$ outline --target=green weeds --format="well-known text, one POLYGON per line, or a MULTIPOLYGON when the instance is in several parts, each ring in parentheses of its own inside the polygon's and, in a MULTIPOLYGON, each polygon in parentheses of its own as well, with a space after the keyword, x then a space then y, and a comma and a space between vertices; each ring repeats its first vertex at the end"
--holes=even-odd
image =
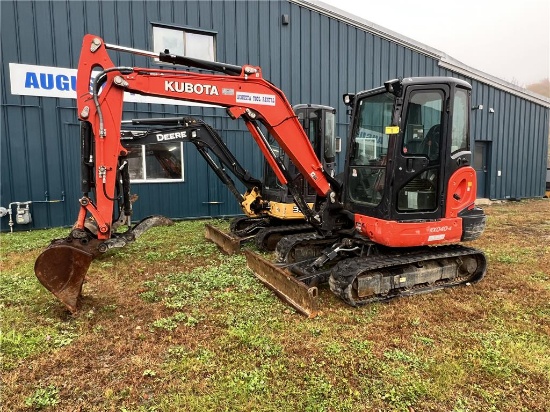
POLYGON ((56 406, 59 402, 59 391, 54 385, 50 385, 44 388, 39 388, 34 392, 32 396, 25 398, 25 405, 32 408, 36 410, 40 410, 45 408, 50 407, 56 406))
POLYGON ((539 240, 540 221, 550 222, 550 207, 537 201, 534 207, 541 217, 524 210, 531 202, 490 208, 486 243, 483 237, 473 245, 488 252, 489 272, 485 279, 472 287, 351 309, 332 296, 327 286, 319 286, 322 315, 315 319, 303 319, 260 284, 246 266, 244 256, 223 256, 212 243, 203 240, 203 222, 178 222, 172 227, 154 228, 130 246, 95 260, 84 290, 84 307, 73 319, 36 280, 32 268, 36 256, 51 238, 65 235, 68 229, 1 235, 3 269, 0 275, 0 298, 3 400, 7 411, 24 409, 144 411, 207 410, 258 411, 453 410, 457 412, 489 410, 550 410, 550 404, 543 390, 550 384, 549 291, 550 248, 539 240))
POLYGON ((55 229, 43 230, 25 231, 10 233, 0 234, 0 244, 3 259, 7 259, 9 254, 14 254, 19 255, 24 252, 35 250, 39 250, 48 246, 52 239, 57 238, 62 238, 68 236, 70 229, 66 228, 57 228, 55 229))
POLYGON ((163 329, 171 331, 178 327, 178 325, 182 324, 189 327, 194 327, 200 322, 201 316, 195 313, 195 316, 181 312, 176 312, 174 315, 166 318, 162 318, 157 320, 152 323, 153 327, 159 329, 163 329))

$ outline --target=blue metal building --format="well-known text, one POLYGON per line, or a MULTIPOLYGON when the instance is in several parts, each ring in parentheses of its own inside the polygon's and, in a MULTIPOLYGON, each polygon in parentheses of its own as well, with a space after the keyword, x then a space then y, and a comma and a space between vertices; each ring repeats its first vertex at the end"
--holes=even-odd
MULTIPOLYGON (((11 203, 31 201, 32 222, 15 226, 15 230, 70 225, 77 218, 79 191, 79 132, 74 95, 74 74, 84 33, 95 33, 107 42, 152 51, 164 32, 177 48, 182 44, 192 53, 206 51, 217 61, 261 66, 264 77, 282 89, 292 104, 313 103, 334 106, 338 113, 338 134, 343 140, 343 151, 336 157, 340 170, 343 166, 348 117, 341 99, 343 93, 373 88, 392 78, 441 75, 458 77, 472 83, 472 130, 475 166, 478 171, 478 196, 495 199, 539 197, 544 194, 550 111, 549 100, 467 66, 439 51, 320 2, 300 0, 244 1, 65 1, 1 1, 1 163, 0 206, 12 208, 14 220, 17 206, 11 203)), ((131 187, 140 199, 134 204, 136 219, 151 214, 161 214, 175 218, 232 215, 241 212, 233 198, 190 145, 183 145, 183 177, 172 181, 142 180, 131 187)), ((255 176, 261 176, 263 159, 245 128, 219 108, 130 102, 125 104, 125 118, 169 116, 187 114, 200 117, 217 129, 234 153, 255 176)), ((158 65, 142 57, 121 55, 114 60, 118 64, 144 67, 158 65)), ((0 219, 1 230, 8 230, 8 216, 0 219)))

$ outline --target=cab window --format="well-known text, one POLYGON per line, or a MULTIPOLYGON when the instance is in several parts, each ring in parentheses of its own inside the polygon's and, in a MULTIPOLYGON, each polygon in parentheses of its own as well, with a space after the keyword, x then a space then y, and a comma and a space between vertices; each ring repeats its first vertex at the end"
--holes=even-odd
POLYGON ((426 156, 432 161, 439 160, 440 135, 440 131, 442 119, 443 103, 443 92, 438 90, 412 92, 408 107, 407 118, 403 138, 402 153, 406 156, 426 156))
POLYGON ((469 107, 468 100, 468 93, 466 90, 458 88, 456 91, 453 104, 452 119, 452 131, 451 154, 463 150, 468 150, 469 146, 468 131, 469 131, 468 116, 469 107))
POLYGON ((358 115, 352 138, 352 150, 348 180, 348 193, 352 201, 367 204, 371 206, 377 206, 381 201, 385 189, 386 169, 389 139, 389 135, 385 134, 385 127, 390 125, 395 96, 388 93, 381 93, 363 98, 358 103, 358 115))

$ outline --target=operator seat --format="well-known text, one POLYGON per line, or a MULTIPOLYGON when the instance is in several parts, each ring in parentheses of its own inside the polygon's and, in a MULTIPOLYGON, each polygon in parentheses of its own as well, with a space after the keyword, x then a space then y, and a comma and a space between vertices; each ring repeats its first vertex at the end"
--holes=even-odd
POLYGON ((422 143, 422 154, 425 154, 431 161, 439 159, 440 132, 440 124, 436 124, 431 127, 426 135, 422 143))

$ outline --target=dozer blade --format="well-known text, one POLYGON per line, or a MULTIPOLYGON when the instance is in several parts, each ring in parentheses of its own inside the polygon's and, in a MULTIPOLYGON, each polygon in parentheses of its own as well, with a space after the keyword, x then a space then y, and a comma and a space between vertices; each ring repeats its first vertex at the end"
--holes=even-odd
POLYGON ((318 315, 318 292, 317 287, 309 287, 295 278, 289 273, 275 266, 269 261, 250 251, 246 250, 245 253, 248 267, 252 270, 256 277, 269 288, 274 291, 276 295, 289 304, 302 314, 310 318, 312 318, 318 315))
POLYGON ((208 224, 205 224, 205 237, 213 242, 223 250, 226 254, 231 255, 235 254, 240 252, 240 248, 242 240, 246 240, 249 238, 240 238, 231 236, 208 224))
POLYGON ((52 293, 73 313, 77 311, 79 298, 81 293, 82 285, 89 267, 94 257, 92 253, 77 248, 71 245, 53 242, 47 249, 42 252, 36 261, 34 269, 37 277, 44 287, 52 293))

